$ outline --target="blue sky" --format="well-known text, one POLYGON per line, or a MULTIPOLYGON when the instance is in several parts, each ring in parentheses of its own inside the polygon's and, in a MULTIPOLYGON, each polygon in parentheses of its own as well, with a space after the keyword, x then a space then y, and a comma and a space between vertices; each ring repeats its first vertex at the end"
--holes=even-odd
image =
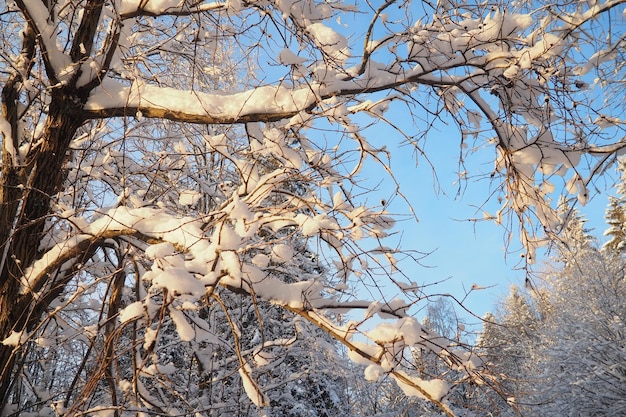
MULTIPOLYGON (((500 207, 494 189, 498 184, 490 184, 490 175, 494 167, 495 147, 484 142, 490 133, 469 145, 476 146, 476 152, 466 160, 469 179, 461 184, 462 193, 458 194, 458 162, 460 151, 461 135, 454 122, 443 114, 446 125, 440 121, 432 127, 425 142, 419 142, 436 171, 437 184, 434 179, 431 166, 424 158, 419 156, 417 168, 414 147, 402 143, 402 138, 395 129, 379 123, 363 132, 373 146, 386 146, 391 155, 391 165, 395 178, 419 220, 418 224, 408 216, 396 225, 402 249, 433 253, 421 260, 423 266, 407 263, 403 263, 403 271, 409 279, 419 284, 446 281, 428 289, 428 293, 450 293, 461 300, 474 283, 487 289, 472 292, 464 305, 478 316, 494 310, 497 302, 507 294, 512 284, 523 285, 526 275, 520 256, 521 245, 517 236, 518 224, 514 221, 507 227, 496 224, 492 221, 468 221, 472 218, 482 218, 482 208, 493 215, 500 207), (511 231, 510 245, 505 244, 511 231)), ((605 229, 604 216, 608 195, 615 193, 611 187, 615 176, 610 171, 606 180, 601 180, 599 186, 602 194, 594 196, 585 207, 576 207, 588 220, 588 224, 596 237, 601 238, 605 229)), ((404 105, 393 105, 385 116, 408 135, 420 136, 429 125, 423 120, 413 119, 404 105)), ((378 186, 381 178, 385 179, 378 192, 370 194, 372 199, 389 198, 394 192, 394 185, 382 170, 371 165, 361 173, 367 185, 378 186)), ((407 203, 395 197, 387 210, 396 215, 408 215, 407 203)), ((349 22, 345 27, 336 27, 347 35, 356 28, 366 27, 368 22, 349 22)), ((540 271, 547 258, 538 250, 539 258, 534 266, 534 271, 540 271)), ((425 12, 420 8, 415 8, 416 17, 425 12)), ((419 103, 428 106, 428 101, 419 103)))
MULTIPOLYGON (((415 211, 419 223, 410 217, 407 202, 397 197, 391 201, 388 211, 404 219, 396 224, 397 235, 391 241, 399 241, 402 249, 430 253, 418 265, 412 262, 402 263, 402 269, 409 279, 421 285, 436 282, 445 281, 426 289, 429 294, 450 294, 462 300, 474 283, 486 289, 473 291, 463 304, 479 317, 495 309, 498 300, 506 296, 512 284, 523 285, 526 276, 520 256, 520 244, 516 233, 518 225, 513 221, 510 231, 514 232, 507 247, 508 229, 490 220, 472 221, 467 219, 482 218, 482 209, 494 214, 500 206, 493 191, 496 184, 490 184, 490 174, 493 169, 495 150, 491 145, 479 145, 474 154, 466 159, 469 179, 460 183, 462 191, 459 195, 458 168, 460 133, 454 125, 444 126, 438 124, 423 144, 423 149, 436 171, 437 183, 434 178, 431 165, 422 157, 415 158, 414 146, 401 143, 401 138, 389 127, 379 124, 364 132, 374 146, 386 146, 391 155, 391 167, 402 192, 415 211)), ((610 188, 593 198, 585 207, 577 207, 586 218, 596 237, 601 238, 605 229, 604 216, 608 195, 614 191, 610 188)), ((368 184, 377 185, 383 179, 378 192, 371 194, 371 199, 389 198, 394 192, 394 185, 382 170, 370 164, 362 173, 368 184)), ((420 126, 419 121, 406 120, 409 113, 405 111, 390 119, 403 123, 397 127, 416 133, 420 126)), ((459 313, 472 324, 479 321, 458 309, 459 313)), ((542 263, 548 259, 544 255, 533 267, 540 272, 542 263)))
MULTIPOLYGON (((492 310, 498 298, 507 292, 510 285, 524 283, 525 271, 514 268, 521 266, 519 253, 514 251, 520 248, 519 240, 513 235, 509 249, 514 252, 506 256, 505 242, 507 230, 491 221, 471 222, 469 218, 482 217, 482 213, 472 206, 482 205, 492 191, 487 180, 475 182, 471 179, 461 185, 465 192, 458 197, 458 163, 461 135, 453 121, 447 126, 440 122, 436 123, 425 142, 418 142, 423 146, 429 161, 420 155, 416 166, 415 147, 402 142, 403 138, 394 128, 378 123, 362 132, 374 147, 386 146, 391 155, 391 168, 407 201, 393 197, 395 184, 381 168, 371 163, 361 172, 365 188, 378 186, 379 190, 363 196, 376 204, 382 199, 391 200, 388 211, 404 219, 396 224, 398 235, 391 241, 399 242, 401 249, 431 253, 418 264, 406 261, 400 265, 409 279, 421 285, 443 281, 426 289, 427 293, 449 293, 461 300, 474 283, 489 288, 473 292, 464 304, 479 317, 492 310), (412 219, 407 202, 414 209, 419 222, 412 219), (433 175, 429 162, 435 167, 437 180, 433 175)), ((385 116, 406 134, 420 136, 428 126, 425 120, 413 119, 405 105, 393 105, 385 116)), ((476 155, 468 160, 471 175, 489 174, 493 168, 495 148, 485 146, 478 149, 476 155)), ((344 20, 336 28, 352 38, 355 27, 360 31, 370 23, 358 14, 356 21, 344 20)), ((486 208, 493 214, 499 207, 493 197, 486 208)), ((420 16, 425 12, 419 8, 413 11, 420 16)), ((391 298, 398 289, 394 287, 389 294, 391 298)), ((394 13, 395 9, 391 8, 385 12, 394 13)))
MULTIPOLYGON (((416 167, 405 147, 393 153, 392 161, 403 191, 413 206, 420 223, 407 221, 397 228, 403 230, 402 246, 407 249, 434 252, 422 261, 428 268, 413 266, 406 274, 415 276, 417 282, 448 281, 430 289, 435 292, 449 293, 461 299, 474 283, 487 289, 472 292, 465 306, 481 317, 488 311, 493 311, 498 299, 504 297, 512 284, 523 285, 526 274, 520 261, 520 244, 516 234, 517 225, 513 223, 513 234, 508 249, 506 243, 508 229, 491 221, 471 221, 467 219, 483 216, 475 207, 485 202, 492 189, 487 180, 468 180, 463 195, 457 196, 457 166, 459 135, 452 130, 441 139, 429 138, 433 143, 427 145, 428 156, 437 169, 438 177, 443 193, 436 194, 433 190, 431 168, 423 164, 416 167)), ((596 237, 601 238, 605 229, 604 216, 609 189, 597 196, 584 207, 577 207, 588 220, 588 224, 596 237)), ((467 167, 475 174, 490 168, 493 162, 494 148, 478 149, 474 162, 467 167)), ((499 206, 494 195, 484 208, 493 214, 499 206)), ((544 256, 533 267, 538 270, 548 257, 544 256)))

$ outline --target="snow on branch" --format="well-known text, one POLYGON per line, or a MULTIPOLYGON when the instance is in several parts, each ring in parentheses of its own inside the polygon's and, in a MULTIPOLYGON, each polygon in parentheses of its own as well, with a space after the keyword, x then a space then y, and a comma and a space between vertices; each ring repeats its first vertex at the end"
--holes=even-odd
MULTIPOLYGON (((160 209, 145 207, 133 209, 120 207, 97 212, 98 218, 82 228, 81 232, 51 247, 41 259, 25 272, 22 293, 31 293, 38 290, 54 270, 62 269, 64 265, 85 252, 87 247, 93 248, 108 240, 116 239, 135 240, 143 243, 146 256, 153 261, 152 268, 140 278, 151 285, 148 293, 163 291, 172 301, 177 300, 179 307, 169 306, 168 311, 181 340, 190 341, 196 339, 195 322, 189 323, 183 312, 195 309, 194 305, 208 293, 210 297, 217 285, 281 306, 307 319, 335 337, 360 357, 380 367, 381 371, 393 374, 407 393, 415 392, 419 396, 434 402, 450 415, 446 405, 440 402, 445 394, 443 382, 426 381, 408 376, 396 368, 399 358, 407 348, 419 346, 437 353, 447 348, 447 341, 425 330, 413 318, 406 315, 406 305, 399 300, 384 304, 358 301, 342 302, 323 296, 324 286, 315 280, 289 283, 273 277, 254 263, 242 262, 238 254, 240 247, 233 244, 235 230, 217 227, 211 235, 202 230, 202 219, 179 217, 160 209), (358 328, 357 324, 338 325, 324 316, 329 312, 338 309, 347 310, 367 308, 366 319, 377 313, 384 317, 395 316, 399 318, 394 324, 387 322, 370 331, 360 333, 376 344, 367 345, 351 340, 358 328)), ((153 301, 148 298, 130 304, 118 313, 123 325, 141 319, 153 301)), ((247 391, 254 403, 263 404, 265 400, 255 381, 251 379, 249 366, 244 360, 240 373, 247 391)))
POLYGON ((277 87, 270 86, 260 87, 241 93, 204 93, 193 91, 182 91, 178 89, 135 83, 129 87, 110 81, 103 83, 93 91, 85 107, 86 115, 95 118, 105 118, 119 116, 138 116, 167 119, 192 123, 213 124, 228 124, 255 121, 270 122, 289 118, 313 106, 319 98, 312 88, 289 89, 281 86, 277 87))
MULTIPOLYGON (((391 375, 398 383, 407 396, 414 396, 428 400, 437 406, 446 416, 453 417, 454 413, 444 400, 450 388, 445 381, 438 379, 426 380, 408 375, 398 367, 399 359, 405 350, 411 347, 425 346, 424 341, 438 339, 426 333, 414 318, 406 317, 393 324, 383 323, 368 335, 369 340, 375 344, 352 340, 357 328, 355 323, 349 323, 343 326, 337 326, 322 315, 312 311, 288 308, 292 311, 319 326, 348 348, 348 355, 353 361, 367 366, 364 371, 366 378, 374 381, 386 374, 391 375), (393 333, 392 338, 388 337, 393 333), (381 328, 386 329, 381 332, 381 328)), ((443 338, 439 338, 443 343, 443 338)))
POLYGON ((122 0, 117 11, 123 19, 128 19, 140 16, 166 16, 170 15, 179 16, 183 16, 191 14, 198 14, 203 12, 218 11, 226 8, 228 6, 223 2, 210 2, 206 3, 200 2, 194 2, 193 6, 185 2, 178 0, 152 0, 148 1, 136 0, 122 0))

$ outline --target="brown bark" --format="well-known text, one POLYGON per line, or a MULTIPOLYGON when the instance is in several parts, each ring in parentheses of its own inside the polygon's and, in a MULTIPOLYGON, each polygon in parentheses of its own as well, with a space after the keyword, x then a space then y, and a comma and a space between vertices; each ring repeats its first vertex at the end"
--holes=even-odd
MULTIPOLYGON (((5 256, 0 273, 0 340, 6 339, 14 331, 21 331, 33 326, 39 319, 31 314, 33 306, 24 304, 25 299, 20 295, 20 278, 24 269, 33 263, 38 257, 38 249, 47 216, 49 215, 52 199, 59 190, 64 180, 62 170, 71 140, 83 122, 80 110, 82 105, 80 98, 66 92, 62 92, 53 97, 44 131, 44 141, 26 157, 25 164, 18 173, 17 167, 6 168, 2 176, 2 225, 0 229, 3 233, 0 249, 5 256)), ((14 369, 16 365, 16 353, 11 346, 0 345, 0 409, 4 408, 8 400, 12 377, 20 369, 14 369)), ((13 105, 11 94, 7 94, 3 96, 3 107, 13 105)), ((3 152, 3 163, 10 157, 3 152)))

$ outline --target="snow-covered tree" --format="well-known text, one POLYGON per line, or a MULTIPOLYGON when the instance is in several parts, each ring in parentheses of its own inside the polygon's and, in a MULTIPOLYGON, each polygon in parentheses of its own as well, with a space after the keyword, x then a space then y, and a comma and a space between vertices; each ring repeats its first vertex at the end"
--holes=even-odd
MULTIPOLYGON (((429 351, 424 349, 414 349, 413 354, 415 371, 422 377, 432 377, 432 375, 441 375, 453 387, 448 394, 447 400, 458 415, 483 415, 481 404, 477 401, 481 396, 484 389, 490 389, 480 373, 473 376, 473 372, 484 371, 485 362, 478 352, 472 350, 473 336, 466 328, 466 324, 459 316, 455 308, 455 304, 450 297, 440 296, 431 302, 425 310, 425 315, 422 321, 424 327, 435 334, 441 335, 453 343, 466 348, 469 361, 466 362, 472 369, 455 368, 444 368, 445 364, 429 351), (474 377, 467 377, 468 373, 474 377)), ((439 410, 434 409, 430 403, 425 405, 422 401, 421 407, 414 407, 419 411, 418 415, 425 416, 441 416, 439 410)))
POLYGON ((575 416, 619 415, 626 412, 626 393, 624 382, 626 378, 626 352, 624 348, 626 341, 626 310, 622 299, 626 293, 626 282, 624 278, 624 264, 622 260, 595 249, 578 254, 576 261, 547 279, 550 290, 546 292, 546 298, 543 302, 549 303, 551 311, 541 332, 542 348, 539 353, 538 364, 543 371, 538 377, 545 378, 536 388, 530 397, 537 406, 534 410, 537 415, 570 415, 575 416))
POLYGON ((605 250, 620 255, 626 250, 626 172, 626 160, 620 159, 618 166, 618 170, 620 177, 617 186, 617 196, 610 196, 608 205, 605 216, 608 228, 603 235, 609 236, 609 240, 604 243, 603 248, 605 250))
POLYGON ((483 328, 478 344, 478 348, 481 356, 486 363, 486 383, 493 386, 493 392, 480 399, 484 409, 491 410, 492 416, 503 415, 508 416, 519 415, 519 403, 524 404, 527 386, 537 383, 535 371, 535 353, 541 342, 539 337, 542 320, 542 316, 533 299, 522 289, 516 286, 512 286, 508 295, 502 302, 496 314, 489 313, 484 317, 483 328))
MULTIPOLYGON (((422 325, 429 333, 446 339, 448 343, 466 346, 466 359, 464 366, 473 365, 471 369, 452 366, 428 348, 411 349, 410 354, 401 364, 403 372, 425 379, 430 379, 437 376, 447 382, 451 388, 446 396, 445 401, 457 415, 481 415, 477 398, 484 389, 491 390, 473 371, 482 370, 483 360, 469 349, 470 337, 455 310, 453 300, 448 297, 437 297, 428 304, 423 313, 422 325)), ((350 411, 351 416, 375 416, 438 417, 443 415, 442 411, 429 402, 408 395, 389 378, 380 378, 373 381, 360 381, 353 377, 350 383, 350 392, 360 401, 354 401, 350 411)), ((362 368, 356 367, 356 374, 363 373, 362 368)), ((351 371, 355 372, 355 367, 351 367, 351 371)))
POLYGON ((449 386, 439 375, 426 380, 403 372, 399 365, 411 349, 430 349, 454 370, 467 368, 465 353, 424 329, 407 310, 424 295, 396 274, 399 249, 387 239, 395 223, 380 200, 367 199, 366 168, 379 163, 393 181, 389 149, 369 141, 367 125, 380 122, 396 129, 397 137, 420 148, 432 125, 449 114, 459 127, 460 164, 470 151, 489 143, 495 156, 492 177, 503 207, 493 218, 517 217, 529 261, 543 235, 558 230, 559 219, 549 197, 558 186, 585 202, 589 183, 625 145, 621 96, 624 67, 624 0, 569 2, 548 6, 526 2, 470 4, 463 2, 383 2, 364 5, 322 1, 60 0, 0 1, 0 58, 2 162, 0 177, 0 403, 4 415, 59 412, 67 415, 104 413, 213 414, 212 388, 228 391, 234 373, 253 410, 272 407, 272 378, 263 373, 264 355, 271 357, 303 333, 323 341, 311 330, 287 332, 280 338, 266 329, 263 314, 287 315, 277 326, 295 324, 296 315, 345 345, 352 359, 366 364, 368 378, 388 374, 406 394, 426 399, 448 415, 454 414, 445 401, 449 386), (399 290, 399 298, 364 300, 351 296, 356 285, 382 286, 384 280, 399 290), (423 124, 420 134, 402 131, 403 109, 423 124), (338 309, 363 310, 364 320, 345 322, 337 314, 338 309), (372 317, 395 317, 370 328, 372 317))
POLYGON ((624 384, 626 376, 625 326, 626 312, 623 301, 626 290, 624 275, 625 264, 619 246, 606 246, 600 251, 597 241, 583 231, 584 219, 577 214, 570 220, 557 247, 559 253, 534 287, 525 294, 516 288, 503 304, 502 312, 497 317, 491 316, 486 319, 480 346, 488 360, 488 368, 500 382, 505 393, 511 397, 524 415, 533 416, 559 415, 576 416, 621 415, 626 411, 624 384))
POLYGON ((569 261, 577 258, 579 252, 591 249, 595 239, 592 235, 590 230, 586 227, 587 220, 581 215, 577 209, 561 198, 559 206, 559 211, 561 219, 561 231, 558 238, 555 242, 556 258, 566 263, 569 261))
MULTIPOLYGON (((623 347, 626 342, 624 321, 626 317, 623 298, 626 293, 625 264, 622 256, 621 237, 616 223, 623 208, 623 199, 619 198, 610 198, 607 210, 607 230, 604 234, 612 237, 600 250, 592 239, 585 238, 586 245, 580 245, 580 238, 566 247, 571 247, 578 243, 579 250, 574 254, 565 251, 566 245, 561 250, 563 258, 570 256, 564 267, 546 275, 543 296, 537 303, 547 307, 548 312, 540 334, 542 341, 538 363, 544 372, 540 375, 545 379, 530 397, 537 405, 536 410, 537 415, 556 414, 581 416, 616 415, 626 412, 624 381, 626 381, 626 352, 623 347)), ((617 188, 620 196, 624 186, 622 177, 617 188)))
POLYGON ((487 312, 483 318, 483 326, 476 345, 478 354, 484 362, 484 369, 482 373, 484 384, 492 390, 483 390, 476 394, 473 399, 477 405, 477 409, 483 410, 482 415, 491 417, 496 416, 509 416, 518 415, 514 400, 517 392, 513 389, 521 376, 508 371, 515 359, 502 354, 501 348, 511 339, 508 331, 494 314, 487 312))

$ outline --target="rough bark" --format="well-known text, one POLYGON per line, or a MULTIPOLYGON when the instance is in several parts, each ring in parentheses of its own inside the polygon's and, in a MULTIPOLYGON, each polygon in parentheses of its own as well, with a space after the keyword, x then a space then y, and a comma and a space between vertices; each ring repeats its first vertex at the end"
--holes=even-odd
MULTIPOLYGON (((67 159, 69 146, 77 130, 85 121, 83 108, 91 88, 76 88, 79 71, 65 87, 49 90, 52 96, 47 113, 41 144, 32 148, 22 161, 15 155, 20 136, 18 107, 23 76, 27 77, 35 63, 38 47, 48 77, 52 84, 57 84, 57 75, 41 42, 36 41, 41 35, 30 15, 24 1, 16 1, 18 8, 22 10, 27 23, 22 44, 21 58, 2 90, 2 114, 11 127, 11 137, 3 137, 2 162, 2 171, 0 179, 0 342, 15 331, 29 330, 36 326, 51 299, 47 296, 37 301, 30 293, 20 294, 20 279, 24 270, 40 256, 39 247, 42 235, 54 196, 59 192, 64 180, 63 167, 67 159)), ((85 7, 85 12, 73 40, 70 56, 74 62, 80 62, 90 54, 104 0, 89 0, 85 7)), ((20 372, 17 353, 13 347, 0 344, 0 412, 4 409, 9 399, 13 376, 20 372)), ((60 281, 50 293, 59 294, 66 279, 60 276, 60 281)), ((81 259, 93 252, 94 248, 86 248, 81 259)))
MULTIPOLYGON (((2 230, 4 234, 0 249, 5 254, 0 272, 0 340, 4 340, 13 331, 27 330, 35 325, 40 317, 35 317, 31 305, 26 305, 20 293, 20 279, 23 269, 31 264, 39 255, 38 250, 47 217, 49 215, 52 199, 62 185, 63 180, 62 169, 67 157, 69 145, 77 130, 84 123, 80 111, 82 107, 81 100, 70 92, 63 92, 55 95, 51 104, 44 130, 43 140, 40 146, 30 152, 19 171, 14 167, 7 168, 2 177, 2 230)), ((15 369, 17 353, 13 351, 13 346, 0 345, 0 363, 3 364, 0 376, 0 408, 4 408, 8 399, 12 377, 20 369, 15 369)), ((10 107, 13 102, 4 101, 3 107, 10 107)), ((3 152, 3 162, 10 157, 3 152)))

